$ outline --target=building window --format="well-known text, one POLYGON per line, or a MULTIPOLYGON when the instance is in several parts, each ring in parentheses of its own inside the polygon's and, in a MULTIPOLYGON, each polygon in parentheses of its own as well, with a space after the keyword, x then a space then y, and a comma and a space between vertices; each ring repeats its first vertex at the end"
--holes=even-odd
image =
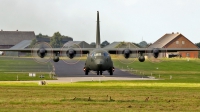
POLYGON ((182 41, 182 44, 185 44, 185 41, 182 41))
POLYGON ((176 44, 179 44, 179 41, 176 41, 176 44))
POLYGON ((186 57, 190 57, 190 54, 188 53, 186 53, 186 57))

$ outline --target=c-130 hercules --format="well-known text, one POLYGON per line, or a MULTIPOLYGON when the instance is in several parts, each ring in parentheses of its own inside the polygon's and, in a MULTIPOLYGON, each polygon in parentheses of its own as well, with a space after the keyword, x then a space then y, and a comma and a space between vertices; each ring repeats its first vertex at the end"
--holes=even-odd
MULTIPOLYGON (((153 54, 154 58, 158 58, 160 52, 167 52, 188 51, 199 51, 200 49, 196 48, 151 48, 110 48, 112 49, 101 48, 100 43, 100 32, 99 17, 99 13, 97 10, 97 16, 96 35, 96 48, 81 48, 81 53, 84 54, 88 54, 85 64, 85 66, 83 69, 86 76, 91 71, 96 71, 97 75, 102 75, 103 71, 108 71, 110 75, 113 75, 114 69, 113 62, 110 56, 110 54, 114 54, 121 53, 124 57, 126 59, 130 58, 131 54, 137 53, 139 54, 138 59, 140 62, 144 62, 145 60, 144 53, 148 52, 153 54)), ((55 48, 50 48, 38 47, 40 48, 26 49, 0 49, 0 51, 12 51, 29 52, 27 53, 33 52, 35 51, 37 55, 38 56, 42 59, 43 57, 44 59, 46 55, 47 57, 48 52, 52 52, 53 54, 53 60, 54 62, 58 62, 60 60, 59 57, 62 51, 63 52, 64 51, 66 55, 69 59, 73 59, 76 55, 78 55, 79 48, 61 48, 63 49, 55 48)))

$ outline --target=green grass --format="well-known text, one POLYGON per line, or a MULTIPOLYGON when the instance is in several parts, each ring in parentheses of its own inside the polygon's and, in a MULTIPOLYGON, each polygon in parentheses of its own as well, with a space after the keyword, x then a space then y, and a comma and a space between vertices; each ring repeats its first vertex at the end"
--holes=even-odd
POLYGON ((131 64, 123 64, 118 61, 119 60, 114 60, 114 63, 115 67, 128 70, 135 70, 131 72, 139 75, 153 76, 157 78, 160 76, 160 79, 165 79, 161 81, 162 80, 156 81, 159 82, 186 82, 190 83, 195 82, 193 83, 198 83, 200 78, 200 60, 198 59, 190 59, 189 61, 186 59, 162 59, 161 62, 157 63, 153 63, 149 61, 148 60, 142 63, 138 61, 136 61, 131 64), (171 75, 172 79, 170 81, 170 77, 171 75))
POLYGON ((52 79, 52 76, 51 79, 49 73, 52 71, 52 65, 49 63, 44 64, 40 64, 36 62, 32 59, 28 58, 19 58, 5 57, 1 57, 0 60, 0 81, 16 81, 18 76, 18 80, 41 80, 40 75, 42 75, 45 77, 41 79, 43 80, 43 79, 47 80, 52 79), (36 77, 29 77, 29 73, 36 73, 36 77))
MULTIPOLYGON (((185 59, 166 59, 159 63, 152 63, 148 61, 141 63, 136 61, 132 64, 126 65, 120 63, 116 60, 114 60, 115 67, 131 70, 137 70, 136 74, 150 76, 151 72, 157 79, 160 74, 162 80, 155 80, 147 81, 143 80, 139 81, 101 81, 101 84, 97 81, 89 82, 63 83, 55 83, 47 81, 47 85, 44 86, 38 85, 38 82, 2 81, 0 83, 0 111, 29 112, 41 111, 46 112, 54 112, 79 111, 83 112, 94 111, 112 112, 121 111, 142 111, 153 111, 151 112, 160 111, 182 111, 195 112, 200 111, 200 85, 199 81, 200 77, 200 60, 190 60, 189 62, 185 59), (172 75, 172 79, 169 79, 170 75, 172 75)), ((24 62, 28 66, 33 66, 28 70, 23 72, 33 71, 37 71, 37 63, 33 63, 34 61, 25 60, 25 61, 14 60, 12 61, 8 59, 7 62, 4 58, 3 62, 0 60, 1 63, 6 64, 10 63, 12 65, 7 67, 7 68, 1 64, 0 68, 2 71, 1 72, 0 78, 13 75, 15 80, 17 73, 21 78, 20 74, 24 73, 19 70, 25 70, 22 68, 17 68, 16 64, 20 62, 24 62), (16 73, 6 73, 12 71, 12 70, 16 73), (5 67, 4 70, 1 67, 5 67), (3 73, 6 76, 2 76, 3 73)), ((25 73, 23 74, 27 76, 29 75, 25 73)), ((45 65, 39 65, 42 67, 45 65)), ((48 68, 46 65, 46 71, 48 68)))
POLYGON ((38 86, 37 83, 13 82, 0 82, 0 94, 1 98, 0 101, 0 105, 1 111, 39 111, 53 112, 54 111, 86 111, 84 112, 91 111, 149 111, 200 111, 200 101, 199 91, 200 84, 191 84, 179 83, 175 85, 172 83, 149 83, 130 81, 103 81, 102 83, 96 82, 89 82, 67 83, 49 83, 45 86, 38 86), (147 101, 144 100, 149 97, 147 101))

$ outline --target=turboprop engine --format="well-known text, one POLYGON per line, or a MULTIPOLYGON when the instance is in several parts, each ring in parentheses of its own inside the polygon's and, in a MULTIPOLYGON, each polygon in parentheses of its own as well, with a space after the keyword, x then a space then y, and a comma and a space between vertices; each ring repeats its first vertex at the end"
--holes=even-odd
POLYGON ((158 48, 154 48, 152 52, 153 52, 153 56, 156 58, 158 58, 159 54, 159 49, 158 48))
POLYGON ((140 62, 144 62, 145 61, 145 57, 143 56, 139 56, 138 59, 140 62))
POLYGON ((59 56, 54 56, 53 59, 54 62, 58 62, 59 60, 59 56))
POLYGON ((66 53, 69 58, 71 59, 75 57, 76 55, 76 51, 72 49, 69 49, 66 53))
POLYGON ((125 49, 122 53, 123 53, 124 56, 127 60, 130 56, 131 52, 129 49, 125 49))
POLYGON ((37 50, 37 54, 40 58, 44 58, 45 57, 47 52, 44 48, 39 48, 41 49, 37 50))

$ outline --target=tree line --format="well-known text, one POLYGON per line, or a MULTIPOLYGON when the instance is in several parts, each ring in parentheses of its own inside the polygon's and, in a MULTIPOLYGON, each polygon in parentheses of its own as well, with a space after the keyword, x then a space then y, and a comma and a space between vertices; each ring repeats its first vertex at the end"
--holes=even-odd
MULTIPOLYGON (((48 38, 49 40, 50 45, 54 48, 61 48, 63 46, 64 42, 68 42, 67 41, 63 41, 67 39, 73 41, 73 38, 72 38, 68 36, 61 35, 59 32, 56 32, 52 35, 54 36, 42 35, 40 32, 37 36, 36 34, 36 39, 32 40, 32 42, 30 46, 31 47, 32 47, 36 44, 38 39, 44 38, 48 38)), ((153 43, 147 43, 146 41, 142 41, 139 43, 132 43, 135 45, 140 48, 146 48, 152 44, 153 43)), ((102 42, 101 45, 102 48, 110 44, 110 42, 109 42, 106 40, 102 42)), ((96 46, 96 43, 94 42, 93 41, 90 45, 94 47, 96 46)), ((199 43, 195 43, 196 46, 200 48, 200 41, 199 43)), ((199 58, 200 56, 200 51, 199 53, 199 58)))
POLYGON ((61 35, 59 32, 56 32, 52 35, 54 36, 42 35, 40 32, 37 36, 36 34, 36 38, 32 40, 31 45, 30 43, 30 47, 33 47, 38 41, 42 39, 50 42, 48 43, 54 48, 61 48, 65 42, 69 40, 72 41, 73 41, 73 38, 72 38, 68 36, 61 35))

